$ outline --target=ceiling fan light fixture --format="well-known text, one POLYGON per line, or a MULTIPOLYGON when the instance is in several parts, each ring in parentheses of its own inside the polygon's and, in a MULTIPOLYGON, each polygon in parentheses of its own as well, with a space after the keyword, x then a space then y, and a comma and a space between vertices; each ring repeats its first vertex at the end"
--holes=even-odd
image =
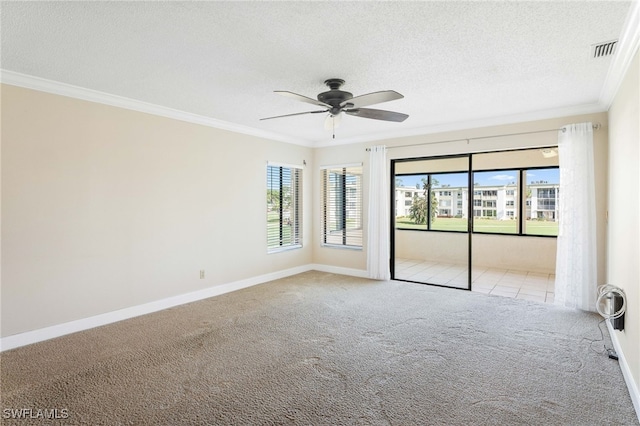
POLYGON ((342 115, 339 111, 336 115, 330 112, 325 119, 324 124, 324 126, 325 130, 333 132, 332 133, 332 138, 335 139, 335 130, 340 124, 342 119, 342 115))

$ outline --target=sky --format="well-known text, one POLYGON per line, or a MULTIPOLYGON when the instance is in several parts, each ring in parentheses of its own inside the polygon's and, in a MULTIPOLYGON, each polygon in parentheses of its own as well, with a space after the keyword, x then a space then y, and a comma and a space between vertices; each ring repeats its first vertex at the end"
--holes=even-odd
MULTIPOLYGON (((505 185, 513 182, 517 182, 518 174, 518 170, 500 170, 502 171, 479 172, 474 173, 474 182, 481 186, 486 186, 505 185)), ((534 181, 546 181, 550 183, 559 183, 559 169, 556 168, 552 169, 536 169, 527 171, 527 185, 534 181)), ((467 186, 468 180, 466 173, 452 173, 446 174, 432 175, 439 181, 440 185, 449 185, 453 187, 460 186, 467 186)), ((415 187, 416 183, 421 184, 421 179, 427 175, 405 175, 396 177, 402 181, 402 186, 409 187, 415 187)))

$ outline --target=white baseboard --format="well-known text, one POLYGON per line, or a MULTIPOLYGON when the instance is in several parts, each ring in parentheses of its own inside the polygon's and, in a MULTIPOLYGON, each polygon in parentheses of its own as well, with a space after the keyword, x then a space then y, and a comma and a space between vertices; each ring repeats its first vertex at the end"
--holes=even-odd
POLYGON ((367 278, 367 271, 363 270, 318 264, 309 264, 297 267, 258 276, 230 283, 215 286, 205 289, 175 296, 90 317, 0 338, 0 352, 66 335, 147 314, 227 293, 270 281, 313 270, 363 278, 367 278))
POLYGON ((617 337, 617 334, 610 323, 610 321, 606 321, 607 327, 615 350, 618 357, 618 361, 621 369, 631 397, 638 418, 640 421, 640 393, 638 385, 635 381, 630 370, 629 365, 625 357, 617 337))
POLYGON ((216 286, 201 290, 175 296, 90 317, 5 337, 0 339, 0 352, 35 343, 124 320, 181 305, 231 292, 270 281, 313 270, 313 265, 304 265, 288 269, 216 286))
POLYGON ((351 268, 347 268, 328 265, 320 264, 309 264, 311 270, 316 270, 318 271, 351 276, 362 278, 368 278, 368 274, 366 270, 363 270, 351 268))

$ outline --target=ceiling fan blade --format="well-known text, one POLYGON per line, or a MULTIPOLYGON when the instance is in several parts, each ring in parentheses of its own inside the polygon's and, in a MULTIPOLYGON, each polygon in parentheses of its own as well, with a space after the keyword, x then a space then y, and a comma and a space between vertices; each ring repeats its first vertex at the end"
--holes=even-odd
POLYGON ((323 107, 331 108, 331 105, 325 103, 312 98, 301 95, 288 91, 275 91, 274 93, 304 102, 323 107))
POLYGON ((342 119, 342 114, 332 115, 333 114, 328 114, 324 122, 324 126, 325 130, 332 130, 338 127, 342 119))
POLYGON ((309 114, 322 113, 327 112, 327 110, 319 110, 317 111, 312 111, 297 113, 275 116, 271 117, 261 118, 260 121, 278 118, 293 116, 309 114))
POLYGON ((345 101, 341 103, 341 106, 344 106, 348 104, 352 104, 354 106, 349 106, 349 108, 359 108, 365 106, 381 103, 404 98, 404 96, 399 93, 392 90, 387 90, 385 91, 380 91, 354 97, 345 101))
POLYGON ((396 112, 374 109, 360 108, 358 109, 348 110, 344 110, 345 113, 351 115, 364 118, 374 119, 388 121, 399 122, 403 122, 406 118, 410 117, 406 114, 396 112))

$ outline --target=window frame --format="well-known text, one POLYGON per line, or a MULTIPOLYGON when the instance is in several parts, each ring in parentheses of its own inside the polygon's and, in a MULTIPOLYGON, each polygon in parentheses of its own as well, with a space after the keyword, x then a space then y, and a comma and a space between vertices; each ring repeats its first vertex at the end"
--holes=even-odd
MULTIPOLYGON (((454 212, 458 207, 453 205, 454 196, 453 191, 449 188, 453 188, 462 199, 462 191, 469 191, 467 187, 452 187, 448 186, 433 188, 432 185, 433 179, 443 175, 460 174, 467 174, 467 171, 443 171, 445 172, 421 173, 409 173, 395 174, 396 177, 409 176, 425 176, 427 179, 426 199, 427 197, 427 213, 426 223, 417 227, 413 228, 398 227, 394 216, 392 225, 396 229, 417 231, 440 232, 468 233, 468 225, 466 230, 445 230, 434 228, 432 217, 433 207, 432 200, 437 200, 436 214, 439 215, 442 209, 448 210, 447 216, 452 217, 454 212), (439 204, 445 200, 450 203, 448 206, 439 204), (448 195, 439 195, 442 192, 448 192, 448 195), (445 199, 440 199, 441 196, 445 199)), ((444 156, 436 158, 463 158, 468 156, 466 155, 461 156, 456 155, 454 156, 444 156)), ((407 159, 405 160, 393 160, 399 162, 409 162, 413 159, 407 159)), ((421 189, 414 194, 424 193, 425 189, 421 189)), ((392 193, 395 203, 395 184, 392 193)), ((425 197, 418 195, 419 199, 425 197)), ((469 210, 467 206, 467 215, 469 210)))
MULTIPOLYGON (((476 234, 553 238, 557 238, 558 234, 552 235, 538 234, 527 232, 526 225, 526 211, 531 208, 531 201, 526 196, 527 183, 525 177, 527 171, 559 169, 559 165, 550 165, 546 166, 533 166, 503 167, 488 169, 470 169, 471 176, 477 172, 492 172, 511 171, 519 173, 518 182, 512 190, 515 203, 513 207, 505 207, 505 209, 517 209, 518 215, 514 214, 514 218, 517 222, 516 227, 516 232, 509 233, 503 232, 489 232, 477 230, 472 226, 470 233, 476 234)), ((488 197, 492 199, 497 198, 498 193, 484 193, 488 190, 469 189, 468 195, 473 192, 470 211, 472 225, 478 216, 476 213, 480 212, 482 217, 487 209, 495 209, 495 207, 476 206, 476 197, 488 197)), ((452 232, 457 233, 470 231, 430 229, 430 204, 429 202, 428 223, 424 228, 410 227, 398 227, 394 216, 391 221, 392 229, 401 230, 425 232, 452 232)), ((430 173, 421 173, 417 172, 396 174, 393 167, 393 177, 423 175, 430 179, 432 175, 455 173, 461 173, 458 171, 450 171, 430 173)), ((452 156, 419 157, 391 160, 394 164, 428 159, 447 158, 452 156)), ((505 151, 519 151, 538 150, 543 148, 537 147, 514 149, 505 151)), ((499 151, 488 151, 465 154, 473 159, 473 155, 494 153, 499 151)), ((395 184, 391 189, 392 202, 395 203, 395 184)), ((561 199, 556 190, 556 211, 561 199)), ((559 182, 551 184, 559 187, 559 182)), ((562 218, 556 217, 556 222, 562 218)))
MULTIPOLYGON (((530 198, 526 196, 529 184, 522 178, 523 182, 520 189, 523 193, 522 196, 524 211, 519 221, 520 231, 520 235, 534 237, 553 238, 557 238, 558 235, 550 235, 530 233, 526 231, 526 219, 529 212, 526 210, 531 210, 533 206, 530 198)), ((524 177, 528 171, 558 169, 558 183, 546 183, 554 186, 553 190, 555 195, 554 202, 554 209, 536 209, 539 214, 541 210, 548 211, 552 211, 559 214, 558 208, 561 201, 560 195, 559 166, 548 166, 544 167, 536 167, 524 168, 521 172, 524 179, 524 177)), ((554 221, 560 222, 561 218, 556 216, 554 221)), ((544 201, 552 198, 542 198, 544 201)), ((538 191, 541 188, 537 188, 538 191)))

